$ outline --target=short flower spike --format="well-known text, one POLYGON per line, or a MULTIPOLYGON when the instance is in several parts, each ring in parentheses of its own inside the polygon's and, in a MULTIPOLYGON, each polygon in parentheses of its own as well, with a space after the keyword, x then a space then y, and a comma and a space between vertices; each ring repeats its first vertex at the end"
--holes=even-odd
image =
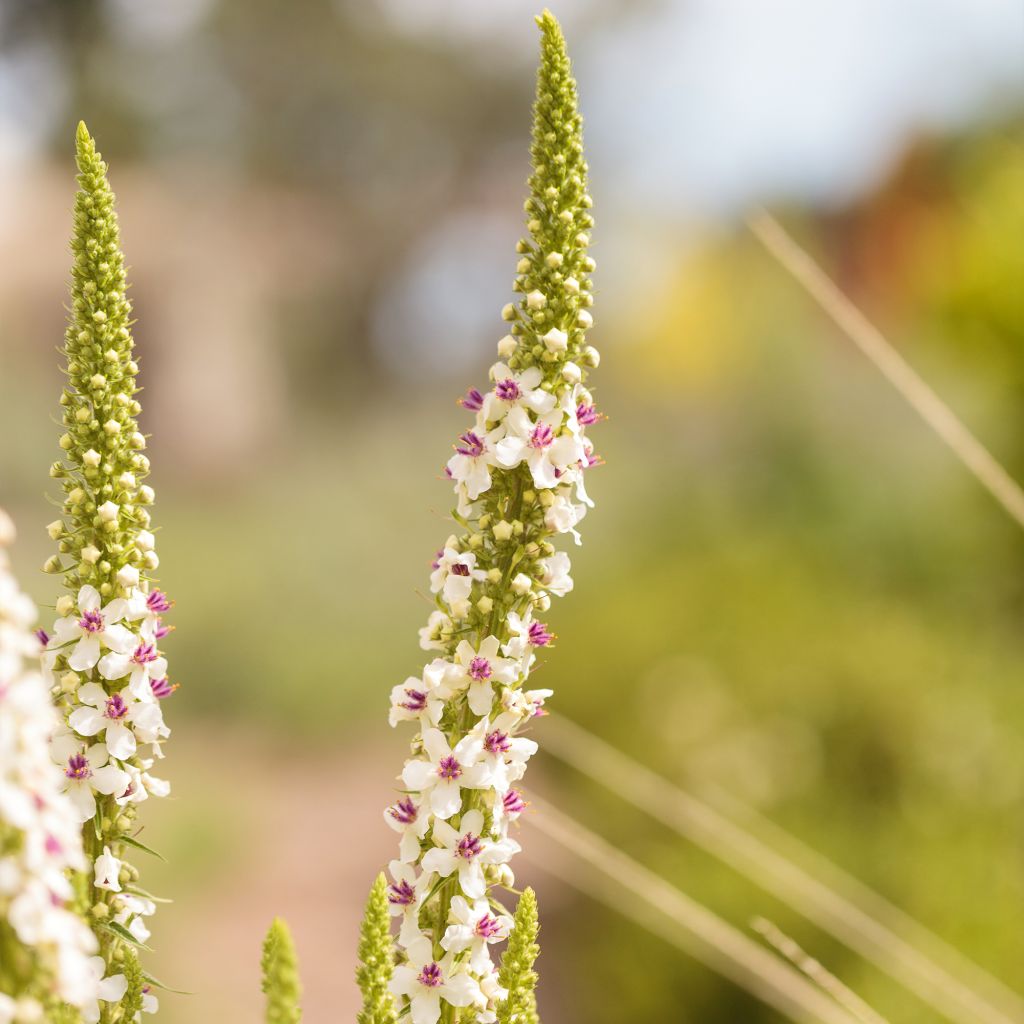
POLYGON ((262 961, 263 991, 266 995, 266 1024, 297 1024, 301 1019, 300 1001, 301 997, 301 986, 298 969, 298 961, 291 933, 283 920, 277 918, 273 922, 264 941, 262 961))

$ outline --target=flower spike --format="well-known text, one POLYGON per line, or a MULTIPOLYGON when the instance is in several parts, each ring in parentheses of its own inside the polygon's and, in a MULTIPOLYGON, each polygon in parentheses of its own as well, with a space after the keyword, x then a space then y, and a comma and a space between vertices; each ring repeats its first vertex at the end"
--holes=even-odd
POLYGON ((277 918, 272 922, 264 943, 262 960, 263 992, 267 995, 265 1024, 299 1024, 302 1015, 299 1006, 301 987, 298 970, 298 960, 291 934, 284 920, 277 918))
MULTIPOLYGON (((390 724, 413 722, 417 729, 394 803, 384 811, 385 822, 399 835, 398 857, 390 863, 386 901, 398 924, 396 961, 389 985, 400 1019, 407 1014, 413 1024, 493 1024, 498 1020, 535 1022, 536 906, 528 890, 514 920, 495 897, 515 884, 510 861, 520 848, 512 829, 527 805, 519 786, 538 743, 527 735, 552 691, 528 688, 529 673, 555 636, 545 620, 553 599, 573 590, 569 556, 554 543, 566 533, 579 544, 578 525, 591 506, 584 479, 598 461, 586 430, 601 420, 585 380, 600 358, 585 338, 591 323, 593 261, 587 251, 593 224, 575 83, 559 24, 547 11, 540 17, 541 57, 535 106, 526 236, 516 245, 519 256, 514 287, 520 298, 501 312, 508 326, 486 388, 470 388, 460 403, 474 421, 459 437, 445 469, 455 491, 453 518, 460 528, 436 553, 429 584, 437 605, 419 636, 432 661, 391 690, 390 724), (506 939, 511 943, 500 973, 491 957, 506 939)), ((364 939, 380 911, 378 895, 364 922, 364 939)))
POLYGON ((130 304, 117 217, 104 163, 83 122, 76 135, 79 192, 75 196, 70 320, 65 335, 67 382, 60 399, 65 431, 59 443, 64 456, 50 470, 64 487, 63 516, 47 528, 59 551, 44 568, 62 574, 68 591, 56 603, 58 618, 47 636, 41 662, 65 721, 51 740, 51 751, 82 826, 87 865, 83 888, 86 911, 100 945, 96 965, 100 1002, 85 1011, 84 1021, 134 1019, 134 1003, 147 1013, 156 1011, 156 998, 139 987, 131 959, 133 946, 143 947, 150 934, 146 919, 156 911, 155 901, 133 889, 140 873, 126 859, 132 847, 146 849, 134 837, 139 802, 168 794, 169 784, 151 774, 168 734, 161 703, 174 692, 160 644, 169 631, 162 618, 172 604, 151 577, 159 565, 149 511, 155 493, 145 481, 150 467, 137 418, 140 412, 130 304))

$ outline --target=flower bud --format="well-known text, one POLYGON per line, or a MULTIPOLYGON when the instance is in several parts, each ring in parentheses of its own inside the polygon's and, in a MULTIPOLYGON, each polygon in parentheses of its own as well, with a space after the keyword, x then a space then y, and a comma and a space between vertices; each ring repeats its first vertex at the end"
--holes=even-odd
POLYGON ((51 540, 57 541, 61 536, 64 530, 64 524, 62 520, 57 520, 48 525, 47 532, 51 540))
POLYGON ((90 448, 83 454, 82 459, 83 465, 92 468, 98 468, 101 462, 101 455, 93 449, 90 448))
POLYGON ((505 520, 501 520, 492 526, 492 532, 496 540, 500 542, 506 542, 511 538, 513 531, 513 525, 505 520))
POLYGON ((548 267, 552 269, 556 269, 562 266, 564 258, 561 252, 551 252, 546 256, 545 261, 548 267))
POLYGON ((582 378, 582 372, 580 367, 573 361, 567 361, 564 365, 562 369, 561 375, 563 379, 572 384, 579 384, 582 378))
POLYGON ((511 580, 511 587, 514 593, 522 597, 531 591, 532 585, 532 581, 530 577, 523 573, 519 573, 511 580))
POLYGON ((533 290, 526 297, 527 308, 531 310, 538 310, 543 309, 547 303, 546 297, 541 291, 533 290))
POLYGON ((483 596, 475 603, 479 611, 484 614, 490 614, 493 609, 494 603, 492 598, 488 596, 483 596))
POLYGON ((541 340, 551 353, 566 351, 568 342, 568 335, 563 331, 557 328, 553 328, 542 336, 541 340))
POLYGON ((518 346, 516 339, 511 335, 507 335, 498 341, 497 349, 499 357, 507 359, 511 357, 515 352, 518 346))
POLYGON ((120 508, 114 501, 107 501, 100 506, 97 510, 100 519, 106 523, 116 523, 120 512, 120 508))
POLYGON ((590 328, 593 324, 593 316, 585 309, 578 312, 577 321, 578 326, 584 329, 590 328))
POLYGON ((600 355, 597 349, 591 346, 587 346, 583 352, 583 361, 588 367, 597 368, 600 363, 600 355))
POLYGON ((116 576, 117 582, 126 588, 133 588, 138 586, 140 576, 139 571, 136 567, 129 565, 125 565, 118 571, 116 576))
POLYGON ((82 548, 80 555, 83 561, 90 564, 96 564, 101 555, 101 551, 91 544, 82 548))

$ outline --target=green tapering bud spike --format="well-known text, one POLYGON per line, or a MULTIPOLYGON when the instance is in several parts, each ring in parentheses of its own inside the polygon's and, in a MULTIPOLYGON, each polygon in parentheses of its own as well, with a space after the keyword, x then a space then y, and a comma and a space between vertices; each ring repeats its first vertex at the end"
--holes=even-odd
POLYGON ((265 1024, 297 1024, 301 1019, 300 1001, 301 997, 301 984, 299 975, 297 955, 291 933, 283 920, 275 918, 269 930, 263 946, 262 965, 262 990, 267 995, 265 1024))
POLYGON ((64 481, 64 518, 50 525, 49 532, 61 547, 62 563, 51 562, 50 571, 65 571, 67 584, 73 591, 87 582, 97 587, 105 599, 122 595, 157 564, 147 529, 150 519, 146 506, 153 501, 152 490, 141 482, 149 472, 145 438, 135 422, 141 407, 136 399, 138 367, 132 355, 131 314, 114 197, 106 176, 107 169, 84 123, 79 124, 76 137, 79 190, 75 198, 70 319, 65 335, 68 383, 60 399, 65 432, 59 440, 65 462, 56 476, 64 481))
POLYGON ((371 889, 361 927, 358 954, 361 964, 356 973, 356 978, 363 997, 363 1008, 357 1017, 358 1024, 395 1024, 397 1017, 395 1003, 388 986, 392 976, 394 959, 387 894, 387 882, 384 874, 379 874, 371 889))
POLYGON ((143 973, 136 954, 126 943, 123 947, 124 955, 122 970, 127 982, 127 988, 120 1005, 122 1013, 121 1019, 129 1022, 135 1020, 136 1014, 141 1013, 143 1002, 143 991, 145 984, 143 973))
POLYGON ((527 888, 519 900, 514 919, 515 923, 503 958, 499 974, 499 984, 508 991, 508 997, 497 1007, 497 1024, 538 1024, 535 997, 535 989, 538 978, 533 966, 540 951, 537 942, 539 930, 537 903, 533 889, 527 888))
POLYGON ((590 275, 596 265, 587 253, 593 220, 590 210, 593 203, 587 191, 587 166, 583 154, 582 119, 578 108, 577 89, 561 28, 553 15, 548 10, 536 19, 542 33, 531 151, 533 170, 529 180, 530 195, 525 204, 529 237, 521 240, 517 247, 520 256, 514 288, 523 295, 518 305, 505 308, 515 346, 507 345, 513 369, 539 364, 545 371, 562 372, 566 362, 573 366, 596 365, 597 354, 585 346, 585 332, 591 325, 592 285, 590 275))

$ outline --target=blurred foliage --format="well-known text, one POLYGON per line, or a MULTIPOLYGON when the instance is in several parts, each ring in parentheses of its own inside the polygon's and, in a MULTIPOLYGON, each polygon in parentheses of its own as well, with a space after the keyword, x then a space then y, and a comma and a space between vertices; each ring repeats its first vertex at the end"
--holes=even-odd
MULTIPOLYGON (((1023 957, 1020 807, 1023 794, 1024 538, 853 349, 740 231, 682 229, 646 240, 664 274, 616 288, 598 271, 599 402, 611 419, 595 432, 608 465, 594 471, 595 512, 584 522, 585 546, 573 554, 577 590, 551 613, 560 641, 540 681, 557 689, 556 707, 675 779, 736 795, 864 879, 997 974, 1014 981, 1023 957)), ((69 0, 7 0, 0 48, 47 44, 116 170, 185 160, 213 163, 241 190, 255 183, 294 186, 327 199, 322 232, 357 253, 341 277, 299 301, 270 292, 252 297, 271 320, 288 385, 288 415, 278 436, 212 477, 196 475, 174 446, 173 420, 154 425, 153 459, 164 583, 178 600, 171 642, 176 734, 200 722, 259 734, 278 772, 301 771, 294 749, 332 751, 380 727, 390 685, 416 668, 429 558, 447 532, 447 489, 435 479, 464 418, 453 398, 482 375, 494 338, 481 338, 475 373, 451 383, 442 365, 412 382, 389 372, 372 345, 371 321, 400 260, 470 196, 484 209, 514 210, 524 172, 531 75, 463 60, 458 43, 391 33, 361 5, 261 0, 219 0, 186 33, 147 37, 127 33, 126 5, 69 0)), ((789 215, 847 289, 1020 479, 1024 477, 1024 152, 1018 123, 947 141, 921 141, 899 172, 859 206, 821 214, 794 208, 789 215)), ((545 902, 542 1019, 617 1024, 620 1019, 753 1022, 778 1019, 722 981, 589 901, 545 902)), ((549 760, 543 763, 562 804, 743 928, 756 913, 775 921, 891 1019, 911 1024, 933 1019, 879 974, 718 865, 549 760)), ((20 442, 0 452, 3 498, 22 523, 19 569, 43 602, 50 584, 30 572, 49 553, 46 467, 55 456, 58 377, 42 357, 11 365, 4 356, 0 403, 20 442)), ((177 895, 247 856, 223 809, 225 781, 211 787, 209 802, 171 805, 180 827, 162 890, 177 895)), ((427 343, 446 332, 446 304, 475 300, 457 289, 422 311, 427 343)), ((598 205, 599 257, 627 241, 604 230, 598 205)), ((167 1021, 191 1019, 168 998, 167 1021)), ((63 129, 51 141, 66 163, 63 129)), ((380 830, 376 816, 351 828, 380 830)))

